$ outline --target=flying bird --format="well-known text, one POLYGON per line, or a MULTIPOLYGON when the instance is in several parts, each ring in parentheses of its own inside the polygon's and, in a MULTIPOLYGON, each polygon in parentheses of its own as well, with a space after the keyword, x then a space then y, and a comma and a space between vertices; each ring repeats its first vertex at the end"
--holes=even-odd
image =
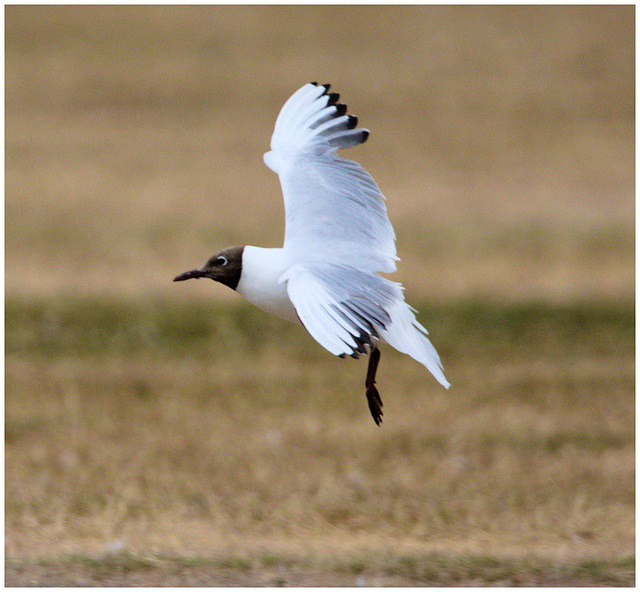
POLYGON ((370 354, 365 383, 368 406, 376 425, 382 422, 382 400, 374 382, 381 354, 377 344, 382 340, 424 365, 444 388, 449 388, 438 353, 427 337, 427 330, 415 319, 415 310, 405 302, 401 285, 377 274, 396 271, 395 233, 388 217, 383 195, 372 177, 356 162, 337 156, 336 151, 364 143, 370 134, 367 129, 357 128, 357 118, 347 113, 346 105, 338 102, 339 95, 329 91, 329 84, 308 83, 287 100, 277 117, 269 151, 264 156, 265 164, 279 176, 284 198, 286 222, 283 248, 262 248, 248 245, 227 247, 209 258, 203 266, 176 276, 174 282, 207 277, 235 290, 260 309, 304 326, 314 339, 330 352, 342 358, 370 354))

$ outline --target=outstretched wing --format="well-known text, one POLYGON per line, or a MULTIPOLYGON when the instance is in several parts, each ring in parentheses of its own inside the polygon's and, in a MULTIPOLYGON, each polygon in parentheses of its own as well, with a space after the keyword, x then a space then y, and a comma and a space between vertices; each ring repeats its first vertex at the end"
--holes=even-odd
POLYGON ((299 263, 289 268, 280 281, 286 282, 288 295, 295 308, 299 318, 312 337, 333 354, 342 356, 346 354, 356 357, 376 345, 378 339, 383 339, 400 351, 409 355, 429 369, 436 379, 446 388, 450 386, 444 375, 439 355, 428 338, 426 329, 416 320, 413 310, 404 301, 401 285, 384 278, 346 265, 315 263, 299 263))
POLYGON ((357 117, 346 114, 346 106, 337 102, 339 95, 328 92, 329 85, 318 86, 313 82, 298 90, 284 105, 277 119, 271 142, 271 151, 265 154, 265 163, 279 175, 284 197, 286 220, 285 238, 283 248, 292 261, 308 261, 318 259, 327 262, 350 264, 369 272, 395 272, 396 251, 394 231, 388 218, 383 196, 374 180, 358 163, 336 156, 335 151, 365 142, 369 134, 368 129, 356 129, 357 117))
POLYGON ((387 311, 393 304, 402 299, 401 287, 397 284, 379 276, 349 266, 322 263, 293 264, 280 280, 286 282, 288 294, 302 323, 316 341, 335 355, 343 356, 347 354, 356 357, 375 345, 382 332, 391 327, 392 320, 387 311))
POLYGON ((286 224, 283 252, 290 265, 279 280, 286 285, 288 295, 302 324, 319 343, 333 354, 357 356, 370 350, 380 338, 425 365, 446 388, 449 384, 444 376, 438 354, 428 339, 426 330, 418 323, 412 310, 405 302, 400 285, 379 276, 376 272, 395 272, 396 253, 394 232, 388 218, 383 196, 374 180, 357 163, 337 156, 335 151, 365 142, 369 134, 368 130, 356 128, 357 118, 346 113, 346 106, 337 102, 338 94, 328 92, 329 85, 319 86, 312 82, 298 90, 284 105, 277 119, 271 142, 271 151, 265 154, 265 163, 279 175, 284 197, 286 224))
POLYGON ((444 375, 439 355, 427 336, 427 331, 417 320, 412 309, 404 300, 401 285, 384 278, 344 265, 312 263, 292 265, 281 278, 281 282, 286 282, 288 295, 302 323, 314 339, 331 352, 342 357, 346 354, 356 357, 361 353, 367 353, 381 338, 398 350, 409 355, 429 369, 436 379, 446 388, 450 386, 444 375))

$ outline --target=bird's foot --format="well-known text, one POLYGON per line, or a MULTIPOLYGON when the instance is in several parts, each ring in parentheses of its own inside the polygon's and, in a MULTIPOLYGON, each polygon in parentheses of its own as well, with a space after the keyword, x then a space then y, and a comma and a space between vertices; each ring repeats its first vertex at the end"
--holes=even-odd
POLYGON ((372 416, 377 426, 381 425, 383 413, 382 408, 383 404, 381 398, 377 389, 374 384, 369 384, 371 385, 367 385, 366 394, 369 407, 372 416))
POLYGON ((370 352, 369 363, 365 382, 367 399, 370 411, 377 426, 381 425, 383 413, 382 408, 383 404, 379 393, 375 385, 375 377, 380 357, 380 350, 374 347, 370 352))

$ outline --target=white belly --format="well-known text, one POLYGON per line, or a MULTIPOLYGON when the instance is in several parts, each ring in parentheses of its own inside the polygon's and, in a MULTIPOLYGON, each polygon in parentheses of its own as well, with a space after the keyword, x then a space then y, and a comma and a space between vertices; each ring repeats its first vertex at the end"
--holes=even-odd
POLYGON ((242 270, 240 280, 236 289, 247 300, 264 311, 293 322, 300 323, 295 309, 288 296, 286 284, 278 281, 289 266, 289 264, 283 255, 282 249, 269 249, 250 246, 245 246, 243 253, 242 270))

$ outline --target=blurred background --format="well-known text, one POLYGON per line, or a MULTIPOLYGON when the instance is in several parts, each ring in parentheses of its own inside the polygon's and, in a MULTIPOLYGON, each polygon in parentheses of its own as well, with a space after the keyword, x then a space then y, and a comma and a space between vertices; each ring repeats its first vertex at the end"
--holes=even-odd
POLYGON ((439 300, 473 296, 554 301, 600 298, 630 298, 633 294, 634 30, 633 7, 157 7, 9 7, 6 16, 6 188, 7 294, 103 293, 134 294, 176 290, 167 280, 224 245, 239 243, 279 246, 284 230, 278 178, 262 164, 277 113, 288 96, 307 81, 329 82, 372 134, 367 145, 347 153, 371 172, 387 197, 390 216, 397 229, 402 279, 413 294, 439 300))
POLYGON ((130 583, 141 568, 149 579, 169 561, 175 574, 197 569, 183 558, 201 557, 207 577, 231 570, 229 583, 273 583, 272 571, 286 583, 341 582, 450 583, 488 580, 539 583, 540 572, 551 582, 629 583, 633 549, 634 199, 634 6, 347 6, 7 6, 5 12, 6 496, 8 575, 15 583, 60 582, 76 569, 77 583, 130 583), (233 244, 281 246, 284 224, 279 180, 262 162, 279 108, 297 88, 311 81, 328 82, 371 133, 368 143, 344 153, 370 171, 383 192, 398 237, 399 280, 441 354, 453 389, 443 394, 422 368, 390 351, 379 372, 387 423, 378 431, 368 416, 361 387, 362 364, 340 364, 297 329, 252 311, 231 291, 209 282, 175 285, 173 275, 201 264, 219 248, 233 244), (478 554, 491 554, 500 569, 479 561, 478 554), (548 574, 547 561, 566 569, 548 574))

